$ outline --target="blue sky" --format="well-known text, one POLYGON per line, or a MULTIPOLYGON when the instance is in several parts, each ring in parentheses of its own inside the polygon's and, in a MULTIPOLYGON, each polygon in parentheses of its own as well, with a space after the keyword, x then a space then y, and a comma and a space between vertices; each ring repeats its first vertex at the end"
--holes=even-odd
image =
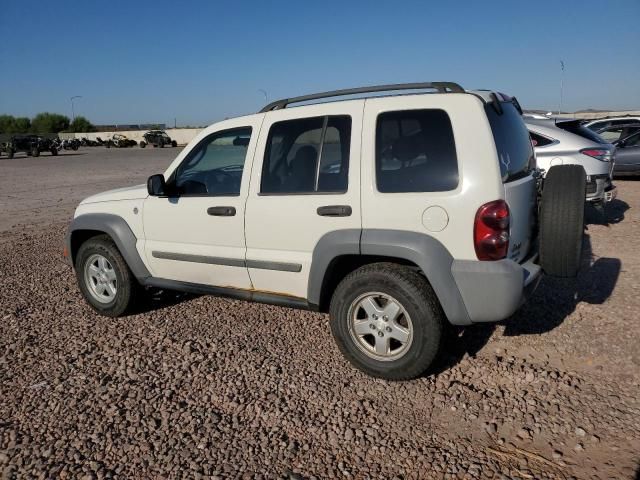
POLYGON ((71 114, 69 97, 80 94, 75 111, 96 123, 172 122, 175 117, 179 125, 206 124, 223 118, 256 111, 265 103, 261 88, 268 92, 269 100, 317 91, 382 83, 440 80, 456 81, 466 88, 489 88, 516 95, 525 108, 558 109, 561 58, 566 62, 564 104, 566 111, 585 108, 640 109, 640 0, 595 1, 545 0, 347 2, 268 1, 245 2, 137 1, 123 2, 2 0, 0 16, 0 113, 30 116, 43 110, 71 114))

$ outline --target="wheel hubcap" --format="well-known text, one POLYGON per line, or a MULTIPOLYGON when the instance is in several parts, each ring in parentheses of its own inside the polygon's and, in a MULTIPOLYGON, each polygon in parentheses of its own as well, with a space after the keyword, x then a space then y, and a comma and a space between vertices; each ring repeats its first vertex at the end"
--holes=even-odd
POLYGON ((112 265, 107 258, 99 254, 92 254, 85 263, 84 272, 85 282, 89 292, 93 298, 102 303, 109 303, 114 300, 117 292, 117 280, 116 273, 112 265))
POLYGON ((349 324, 349 332, 354 342, 359 349, 368 356, 377 360, 386 361, 397 360, 406 354, 413 340, 413 326, 409 315, 399 302, 391 296, 380 292, 375 292, 362 295, 353 301, 348 312, 349 324))

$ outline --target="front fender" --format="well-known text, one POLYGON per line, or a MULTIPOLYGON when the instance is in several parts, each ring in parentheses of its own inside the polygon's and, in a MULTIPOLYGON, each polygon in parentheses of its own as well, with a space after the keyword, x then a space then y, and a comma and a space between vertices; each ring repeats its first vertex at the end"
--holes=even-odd
POLYGON ((92 231, 105 233, 111 237, 129 267, 134 275, 139 280, 143 280, 151 276, 145 265, 139 255, 136 246, 137 242, 137 238, 125 220, 121 217, 117 215, 101 213, 87 213, 74 218, 69 227, 65 239, 65 248, 72 266, 74 266, 77 252, 79 245, 74 240, 74 235, 78 235, 81 232, 92 231))

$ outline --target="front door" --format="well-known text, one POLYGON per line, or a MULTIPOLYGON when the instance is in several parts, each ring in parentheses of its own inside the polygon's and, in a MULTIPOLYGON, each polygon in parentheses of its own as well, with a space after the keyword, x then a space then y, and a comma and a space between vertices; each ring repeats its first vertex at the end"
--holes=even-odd
POLYGON ((321 237, 334 230, 361 229, 360 200, 360 144, 363 100, 337 103, 279 110, 267 114, 262 127, 251 183, 246 216, 247 263, 254 289, 307 299, 308 278, 314 249, 321 237))
POLYGON ((145 237, 145 254, 152 275, 157 278, 200 284, 245 289, 252 288, 245 262, 246 248, 244 230, 244 216, 253 156, 263 114, 223 122, 215 126, 216 131, 205 132, 200 141, 180 160, 176 160, 166 173, 167 197, 150 197, 145 200, 143 216, 145 237))

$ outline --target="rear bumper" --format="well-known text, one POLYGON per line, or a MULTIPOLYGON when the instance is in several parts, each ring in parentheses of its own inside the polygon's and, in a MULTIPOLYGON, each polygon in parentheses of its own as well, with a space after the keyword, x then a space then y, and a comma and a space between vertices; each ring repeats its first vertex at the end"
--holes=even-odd
POLYGON ((605 174, 603 175, 592 175, 588 177, 586 189, 586 200, 590 202, 595 202, 608 201, 606 193, 608 190, 612 188, 611 179, 610 175, 605 174))
POLYGON ((542 271, 540 266, 536 263, 537 253, 521 264, 509 259, 497 261, 484 261, 454 260, 451 268, 453 276, 461 295, 470 319, 472 323, 493 322, 500 321, 509 317, 516 311, 535 290, 541 278, 542 271))

